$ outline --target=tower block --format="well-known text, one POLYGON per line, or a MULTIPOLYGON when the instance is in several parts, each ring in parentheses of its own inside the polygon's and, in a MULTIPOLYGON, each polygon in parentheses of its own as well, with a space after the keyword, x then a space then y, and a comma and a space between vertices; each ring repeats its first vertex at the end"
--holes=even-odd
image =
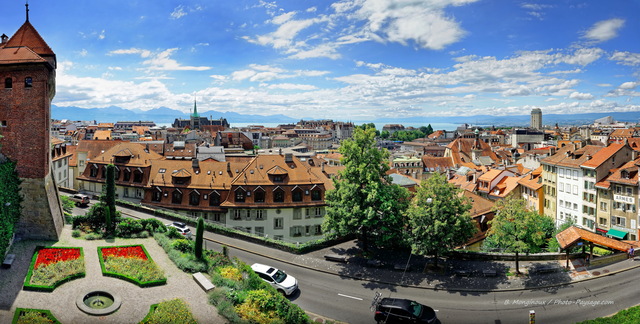
POLYGON ((0 141, 0 153, 16 163, 17 172, 22 181, 21 192, 23 199, 22 213, 16 231, 17 238, 26 239, 58 239, 64 224, 64 218, 58 191, 51 170, 50 125, 50 106, 55 93, 56 56, 29 21, 27 8, 27 20, 10 39, 4 33, 0 38, 0 133, 3 137, 0 141))

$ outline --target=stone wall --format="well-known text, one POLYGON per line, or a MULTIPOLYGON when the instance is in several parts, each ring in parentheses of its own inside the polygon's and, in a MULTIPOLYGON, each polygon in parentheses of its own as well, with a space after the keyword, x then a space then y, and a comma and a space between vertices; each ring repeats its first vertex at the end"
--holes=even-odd
POLYGON ((16 235, 17 239, 35 239, 58 240, 64 225, 64 216, 59 197, 59 193, 50 174, 43 178, 39 179, 35 178, 22 178, 21 191, 23 198, 22 214, 17 224, 16 235))

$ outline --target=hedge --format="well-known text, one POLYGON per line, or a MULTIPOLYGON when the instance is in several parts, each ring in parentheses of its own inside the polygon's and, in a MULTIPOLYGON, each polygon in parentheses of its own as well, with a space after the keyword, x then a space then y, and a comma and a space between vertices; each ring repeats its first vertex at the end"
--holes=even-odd
POLYGON ((8 161, 4 163, 0 162, 0 261, 4 259, 15 231, 15 227, 21 214, 21 204, 23 199, 20 194, 20 180, 15 169, 16 163, 8 161))

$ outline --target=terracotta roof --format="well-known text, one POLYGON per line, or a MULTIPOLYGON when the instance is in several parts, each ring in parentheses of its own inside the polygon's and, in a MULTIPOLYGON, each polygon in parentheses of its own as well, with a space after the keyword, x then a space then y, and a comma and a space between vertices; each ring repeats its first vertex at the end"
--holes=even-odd
POLYGON ((189 182, 183 186, 175 186, 182 188, 206 189, 217 190, 229 189, 232 181, 239 173, 233 173, 236 169, 241 170, 247 163, 228 163, 232 172, 227 172, 227 162, 220 162, 209 159, 210 160, 200 161, 198 170, 192 168, 192 161, 180 160, 155 160, 151 161, 150 178, 149 186, 166 186, 173 187, 171 175, 174 171, 178 172, 182 171, 190 173, 191 177, 189 182))
POLYGON ((518 181, 519 184, 525 187, 535 190, 541 189, 543 185, 541 180, 542 166, 540 166, 535 170, 521 178, 518 181))
POLYGON ((68 145, 67 148, 67 153, 70 153, 71 155, 68 162, 70 167, 76 167, 77 165, 77 156, 76 152, 77 148, 77 145, 68 145))
POLYGON ((613 143, 608 146, 601 149, 591 156, 592 157, 581 165, 583 167, 591 168, 595 169, 614 155, 623 148, 626 146, 622 144, 613 143))
POLYGON ((29 63, 48 62, 30 49, 26 47, 11 47, 9 48, 5 47, 0 49, 0 62, 3 64, 29 63))
POLYGON ((602 147, 592 145, 588 145, 575 151, 573 145, 567 145, 560 148, 557 153, 553 155, 542 160, 541 163, 566 167, 571 167, 578 168, 589 159, 588 157, 593 155, 600 150, 604 148, 602 147))
POLYGON ((125 142, 117 142, 118 144, 106 150, 102 153, 96 156, 91 162, 103 163, 113 163, 114 159, 112 158, 119 156, 126 156, 128 155, 117 155, 124 151, 127 153, 131 153, 129 156, 132 156, 127 165, 132 166, 137 166, 142 167, 150 165, 152 160, 158 160, 163 158, 162 156, 152 151, 146 153, 144 144, 125 142))
POLYGON ((632 137, 635 130, 632 128, 626 128, 622 129, 616 129, 610 134, 610 138, 619 137, 632 137))
POLYGON ((274 166, 274 167, 268 170, 267 173, 267 174, 272 175, 287 175, 288 173, 287 171, 279 166, 274 166))
POLYGON ((30 23, 29 21, 26 21, 7 42, 4 47, 6 48, 11 47, 17 47, 24 46, 28 47, 40 56, 45 55, 55 55, 51 48, 47 44, 34 27, 30 23))
POLYGON ((629 145, 632 149, 636 151, 640 151, 640 138, 628 138, 627 141, 629 145))
MULTIPOLYGON (((452 142, 447 145, 448 151, 447 155, 451 157, 453 161, 454 165, 460 165, 463 163, 467 163, 472 162, 472 148, 474 145, 475 139, 459 138, 452 142)), ((480 146, 481 151, 479 156, 487 156, 496 163, 500 161, 496 154, 492 151, 491 146, 483 141, 479 141, 477 144, 480 146)))
POLYGON ((636 163, 640 162, 640 159, 636 159, 635 161, 629 161, 613 172, 605 180, 610 183, 612 182, 616 183, 629 185, 637 187, 638 183, 638 167, 636 163))
POLYGON ((556 238, 560 244, 561 250, 571 246, 581 240, 592 242, 597 245, 603 246, 626 252, 631 245, 627 243, 603 236, 572 226, 557 234, 556 238))
POLYGON ((492 211, 495 203, 492 201, 483 197, 473 193, 465 190, 462 194, 466 197, 470 198, 472 207, 470 211, 470 216, 472 217, 481 215, 492 211))
MULTIPOLYGON (((82 140, 78 142, 77 151, 78 153, 83 152, 87 152, 87 160, 93 160, 100 155, 105 151, 113 147, 123 143, 129 143, 125 141, 117 141, 95 140, 82 140)), ((140 145, 139 143, 135 145, 140 145)))
POLYGON ((503 170, 493 169, 489 171, 480 176, 478 179, 479 180, 490 182, 492 181, 497 177, 503 172, 503 170))
POLYGON ((453 163, 451 157, 436 157, 424 155, 422 158, 422 162, 424 167, 427 171, 432 172, 436 170, 444 171, 444 170, 453 168, 453 163))
POLYGON ((95 140, 107 140, 111 139, 111 131, 109 130, 99 130, 95 131, 93 138, 95 140))

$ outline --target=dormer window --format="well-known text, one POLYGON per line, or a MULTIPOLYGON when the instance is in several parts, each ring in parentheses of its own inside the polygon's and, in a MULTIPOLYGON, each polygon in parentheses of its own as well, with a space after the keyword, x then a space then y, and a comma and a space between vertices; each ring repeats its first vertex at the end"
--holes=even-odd
POLYGON ((235 191, 235 202, 245 202, 246 193, 244 189, 240 188, 235 191))
POLYGON ((9 89, 12 88, 12 78, 6 78, 5 81, 5 88, 9 89))
POLYGON ((273 201, 277 203, 285 202, 284 201, 284 191, 280 188, 276 188, 273 193, 273 201))
POLYGON ((30 77, 26 77, 25 80, 25 88, 31 88, 32 86, 32 78, 30 77))

